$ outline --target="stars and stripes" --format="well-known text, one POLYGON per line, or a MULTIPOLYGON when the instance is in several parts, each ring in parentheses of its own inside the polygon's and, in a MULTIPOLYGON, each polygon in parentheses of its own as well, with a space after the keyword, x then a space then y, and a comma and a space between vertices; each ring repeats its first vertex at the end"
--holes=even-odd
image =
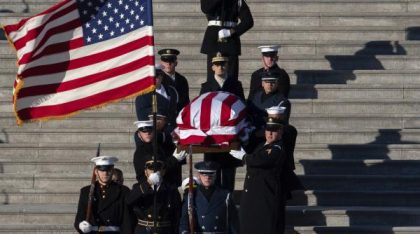
POLYGON ((178 127, 176 131, 178 135, 180 143, 184 145, 193 144, 220 144, 233 141, 238 138, 238 134, 249 124, 245 121, 246 115, 246 106, 238 97, 230 93, 224 92, 211 92, 200 95, 196 98, 181 111, 177 118, 177 123, 178 127))
POLYGON ((19 123, 35 120, 66 117, 80 110, 92 108, 150 91, 154 88, 154 66, 151 0, 65 0, 42 13, 30 18, 22 20, 17 24, 3 27, 12 45, 17 50, 18 60, 18 68, 17 77, 14 87, 14 110, 19 123))

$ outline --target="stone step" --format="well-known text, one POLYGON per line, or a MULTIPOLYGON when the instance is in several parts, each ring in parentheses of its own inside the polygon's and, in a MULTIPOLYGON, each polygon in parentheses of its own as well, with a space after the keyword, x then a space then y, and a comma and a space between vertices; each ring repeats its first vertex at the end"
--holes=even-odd
MULTIPOLYGON (((417 226, 419 222, 419 218, 420 212, 418 208, 414 207, 399 207, 395 208, 367 207, 304 207, 288 207, 286 213, 286 225, 291 226, 347 226, 351 224, 353 226, 370 226, 374 225, 383 226, 417 226)), ((46 205, 13 205, 1 206, 0 211, 0 221, 2 224, 15 225, 21 224, 28 225, 35 225, 41 223, 44 225, 68 225, 73 224, 75 213, 77 208, 74 204, 68 205, 46 205)))
POLYGON ((24 225, 20 224, 18 225, 0 225, 0 233, 4 233, 25 234, 58 234, 75 233, 75 229, 74 229, 73 225, 67 224, 69 225, 49 225, 35 224, 31 225, 25 224, 24 225))
MULTIPOLYGON (((369 55, 418 55, 420 51, 420 42, 416 41, 333 41, 306 41, 298 40, 294 41, 264 40, 264 44, 276 44, 281 45, 279 52, 280 58, 284 55, 369 55)), ((196 55, 200 53, 202 38, 196 38, 195 40, 187 41, 174 41, 160 40, 156 37, 155 44, 155 51, 166 48, 176 48, 184 55, 196 55)), ((262 42, 251 40, 241 40, 242 44, 241 50, 243 55, 258 55, 262 52, 257 48, 262 42)), ((3 40, 4 41, 0 41, 0 55, 9 54, 15 56, 16 52, 10 46, 8 42, 3 40)))
MULTIPOLYGON (((416 12, 378 13, 357 13, 353 12, 349 13, 327 13, 287 12, 253 12, 254 27, 266 26, 283 27, 292 27, 311 26, 315 27, 324 26, 338 26, 342 27, 367 26, 395 26, 407 28, 408 27, 418 26, 420 23, 420 13, 416 12)), ((200 12, 174 12, 174 4, 170 4, 172 10, 164 12, 154 11, 154 26, 158 27, 165 26, 196 25, 205 28, 208 23, 208 21, 204 14, 200 12)), ((0 13, 0 21, 5 25, 18 23, 23 18, 27 18, 32 16, 32 14, 10 13, 0 13)))
MULTIPOLYGON (((310 1, 306 0, 295 1, 287 0, 278 1, 270 0, 256 0, 248 3, 253 13, 262 12, 282 12, 286 13, 291 12, 352 12, 356 13, 363 12, 416 12, 420 11, 420 7, 418 3, 414 1, 389 0, 351 1, 335 0, 331 1, 319 0, 314 0, 310 1)), ((27 0, 23 2, 18 2, 11 0, 2 0, 1 2, 0 12, 32 13, 33 14, 43 11, 61 1, 58 0, 42 0, 44 1, 27 0)), ((189 0, 180 0, 172 1, 164 0, 154 1, 154 4, 153 8, 154 12, 181 12, 185 13, 196 12, 201 12, 200 8, 200 4, 195 1, 189 0)))
MULTIPOLYGON (((398 160, 420 160, 420 144, 303 144, 301 143, 296 145, 294 154, 295 160, 329 160, 333 159, 338 160, 357 159, 361 160, 378 159, 387 160, 385 159, 398 160)), ((22 161, 26 160, 57 161, 70 158, 76 161, 82 162, 95 156, 98 145, 94 143, 83 142, 79 144, 65 143, 53 143, 16 143, 0 144, 1 153, 0 158, 4 160, 15 160, 22 161)), ((114 156, 118 157, 120 161, 130 161, 133 159, 134 147, 133 143, 123 143, 119 144, 111 143, 101 143, 101 154, 114 156)), ((194 158, 198 157, 198 154, 194 154, 194 158)))
MULTIPOLYGON (((386 55, 370 56, 366 55, 360 56, 355 56, 351 55, 347 56, 311 56, 290 55, 279 58, 279 63, 283 67, 293 70, 364 70, 401 70, 405 69, 414 70, 420 69, 420 56, 390 56, 386 55)), ((186 69, 191 67, 200 68, 206 68, 206 58, 204 55, 196 56, 191 56, 185 55, 180 57, 181 63, 178 65, 180 69, 186 69)), ((242 56, 240 60, 241 66, 249 69, 256 70, 261 67, 261 56, 242 56)), ((16 59, 14 55, 4 55, 2 60, 0 60, 0 68, 15 68, 16 64, 16 59)))
MULTIPOLYGON (((1 130, 0 137, 0 141, 4 143, 48 143, 52 144, 61 143, 83 143, 87 142, 96 143, 134 143, 134 133, 136 130, 133 124, 133 127, 108 129, 85 129, 81 128, 65 129, 19 128, 21 127, 11 128, 5 128, 1 130)), ((317 144, 321 143, 328 144, 343 144, 344 141, 347 144, 416 144, 420 143, 420 129, 327 129, 322 129, 298 128, 299 136, 296 143, 313 144, 317 144)))
MULTIPOLYGON (((347 114, 301 113, 294 113, 294 109, 292 106, 292 114, 290 123, 299 129, 312 128, 315 126, 320 129, 352 129, 356 128, 375 129, 386 129, 391 127, 395 129, 403 129, 420 128, 420 117, 416 114, 347 114)), ((133 122, 138 120, 134 113, 120 113, 110 112, 105 115, 101 112, 83 112, 80 114, 66 119, 60 120, 40 121, 26 124, 20 128, 65 129, 80 128, 91 129, 107 127, 108 128, 129 128, 133 126, 133 122)), ((16 121, 14 113, 10 112, 0 113, 0 126, 7 128, 16 127, 16 121)))
MULTIPOLYGON (((306 189, 311 190, 340 190, 351 191, 364 189, 370 191, 386 190, 391 191, 411 190, 416 191, 420 191, 420 176, 407 175, 409 176, 397 175, 388 176, 376 175, 299 175, 300 178, 306 189)), ((5 187, 25 189, 48 189, 49 191, 56 192, 60 191, 63 187, 77 189, 87 185, 91 178, 91 172, 87 173, 79 173, 75 174, 65 173, 59 174, 55 173, 23 174, 0 174, 0 186, 5 187)), ((243 187, 244 173, 238 172, 235 187, 236 190, 241 190, 243 187)), ((129 188, 135 183, 134 174, 125 174, 125 183, 129 188)))
POLYGON ((360 226, 419 226, 420 222, 419 220, 420 210, 416 207, 367 207, 291 207, 287 210, 286 217, 286 224, 294 226, 360 226))
MULTIPOLYGON (((296 174, 303 175, 351 175, 355 174, 362 175, 415 175, 419 174, 420 168, 420 161, 408 160, 321 160, 296 160, 296 174)), ((64 158, 57 160, 41 160, 37 159, 27 160, 17 160, 0 158, 1 173, 29 173, 33 174, 42 173, 80 173, 92 171, 93 165, 86 162, 86 160, 82 161, 75 161, 64 158)), ((125 173, 134 174, 133 160, 131 159, 126 161, 120 160, 117 167, 125 173)), ((239 167, 236 172, 246 174, 246 167, 239 167)), ((184 165, 184 178, 188 177, 188 167, 184 165)))
POLYGON ((371 226, 344 226, 340 227, 318 226, 294 227, 290 229, 292 230, 286 228, 286 234, 338 234, 336 233, 345 234, 356 234, 354 233, 361 234, 412 234, 420 232, 420 227, 407 227, 381 226, 375 226, 369 225, 371 226))

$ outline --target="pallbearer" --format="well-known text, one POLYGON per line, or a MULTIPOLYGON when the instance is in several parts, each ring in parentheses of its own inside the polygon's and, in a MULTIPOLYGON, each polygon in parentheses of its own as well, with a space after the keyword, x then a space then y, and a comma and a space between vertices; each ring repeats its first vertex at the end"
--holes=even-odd
POLYGON ((80 196, 74 226, 79 233, 84 233, 127 234, 132 234, 133 228, 133 215, 125 202, 125 198, 129 191, 127 187, 116 183, 112 181, 114 163, 118 161, 118 158, 109 156, 100 156, 90 160, 96 164, 94 171, 98 180, 95 184, 95 187, 92 208, 89 220, 86 220, 90 186, 83 187, 80 192, 80 196))

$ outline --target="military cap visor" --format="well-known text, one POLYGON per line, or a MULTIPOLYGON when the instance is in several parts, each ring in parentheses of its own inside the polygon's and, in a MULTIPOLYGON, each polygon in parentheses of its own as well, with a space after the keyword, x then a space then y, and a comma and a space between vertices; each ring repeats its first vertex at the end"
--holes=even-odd
POLYGON ((216 171, 218 170, 220 166, 216 162, 208 161, 201 161, 203 162, 196 163, 194 167, 197 169, 198 173, 205 175, 215 175, 216 171))
POLYGON ((177 55, 181 54, 180 53, 178 50, 174 49, 163 49, 157 52, 159 53, 157 54, 161 55, 161 60, 165 62, 173 62, 177 60, 177 55))
POLYGON ((99 165, 95 167, 97 168, 95 169, 98 169, 100 171, 109 171, 113 169, 114 167, 114 165, 99 165))
MULTIPOLYGON (((145 163, 145 169, 154 170, 155 170, 155 164, 154 160, 150 160, 145 163)), ((163 161, 157 160, 156 163, 156 170, 160 170, 165 168, 165 165, 163 161)))
POLYGON ((265 126, 265 130, 270 131, 276 131, 282 129, 283 129, 284 125, 284 120, 282 120, 278 118, 268 118, 265 126))
POLYGON ((274 51, 270 52, 262 52, 262 55, 265 57, 274 57, 278 55, 278 52, 277 51, 274 51))
POLYGON ((146 126, 138 128, 138 131, 143 132, 151 132, 153 130, 153 126, 146 126))

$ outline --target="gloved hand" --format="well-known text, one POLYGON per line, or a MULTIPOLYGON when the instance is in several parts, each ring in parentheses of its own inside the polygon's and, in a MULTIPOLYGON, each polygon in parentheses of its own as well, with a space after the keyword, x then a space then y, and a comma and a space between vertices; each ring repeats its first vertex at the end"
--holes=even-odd
POLYGON ((218 35, 220 39, 225 38, 227 38, 231 36, 231 34, 230 29, 221 29, 218 33, 218 35))
POLYGON ((92 231, 91 228, 92 227, 91 224, 86 221, 83 221, 79 223, 79 229, 84 233, 88 233, 92 231))
POLYGON ((246 153, 244 149, 241 146, 240 150, 231 150, 230 153, 232 156, 240 160, 242 160, 246 153))
POLYGON ((179 162, 185 159, 187 154, 185 150, 181 151, 178 153, 177 154, 177 149, 175 149, 175 152, 174 150, 173 155, 178 161, 179 162))
POLYGON ((162 177, 159 171, 158 172, 152 173, 148 176, 148 181, 149 179, 150 183, 152 186, 156 185, 160 185, 160 184, 162 181, 162 177))

